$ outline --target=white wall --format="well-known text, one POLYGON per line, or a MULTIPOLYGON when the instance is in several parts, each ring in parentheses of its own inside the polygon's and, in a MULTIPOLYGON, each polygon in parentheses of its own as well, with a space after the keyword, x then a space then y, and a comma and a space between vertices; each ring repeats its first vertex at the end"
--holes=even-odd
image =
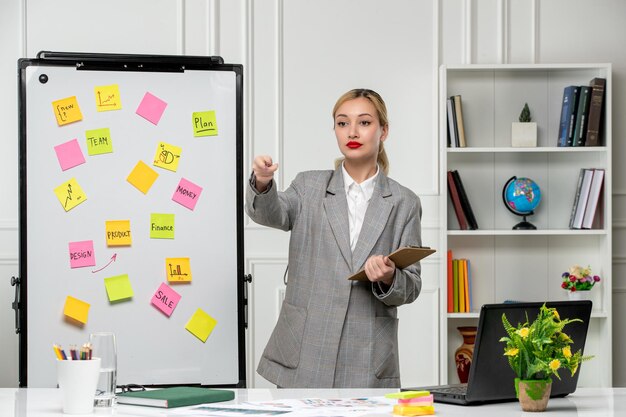
MULTIPOLYGON (((423 241, 437 248, 438 200, 446 197, 446 191, 437 189, 436 70, 440 63, 613 62, 614 209, 614 316, 626 315, 626 206, 626 167, 618 163, 626 155, 624 126, 626 57, 621 51, 626 29, 626 2, 615 0, 378 0, 179 0, 111 0, 104 2, 77 0, 4 0, 0 6, 0 89, 6 98, 0 101, 0 141, 6 159, 0 166, 0 283, 0 387, 17 385, 17 339, 10 302, 14 299, 9 277, 18 273, 17 221, 17 97, 16 60, 20 57, 34 57, 39 50, 157 54, 222 55, 226 61, 244 64, 246 162, 259 153, 271 153, 280 163, 279 184, 283 189, 300 170, 329 167, 337 153, 330 114, 335 99, 347 89, 364 86, 378 90, 388 102, 391 120, 391 135, 387 145, 392 165, 391 176, 418 192, 424 202, 423 241)), ((249 334, 250 386, 268 386, 267 382, 256 376, 253 370, 276 317, 281 294, 288 235, 246 222, 246 270, 253 274, 251 309, 254 313, 249 334)), ((421 384, 436 383, 437 327, 431 320, 437 310, 438 257, 423 263, 424 293, 416 303, 400 309, 403 382, 421 384), (432 340, 430 344, 413 338, 411 330, 419 326, 432 340)), ((626 361, 616 354, 613 384, 626 387, 626 361)), ((626 339, 626 330, 615 320, 613 348, 618 353, 626 339)))

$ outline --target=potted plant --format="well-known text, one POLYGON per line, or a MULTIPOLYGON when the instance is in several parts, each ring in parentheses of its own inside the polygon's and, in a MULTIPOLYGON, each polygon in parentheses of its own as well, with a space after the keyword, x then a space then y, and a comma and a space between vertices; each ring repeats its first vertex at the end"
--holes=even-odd
POLYGON ((525 103, 519 117, 519 122, 513 122, 511 129, 511 139, 512 147, 537 147, 537 125, 532 119, 528 103, 525 103))
POLYGON ((561 285, 562 288, 568 291, 568 297, 573 300, 586 299, 590 297, 585 297, 581 294, 585 294, 593 288, 596 283, 600 282, 601 278, 597 275, 593 275, 590 266, 584 268, 578 265, 573 265, 569 270, 563 273, 562 276, 563 281, 561 285))
POLYGON ((526 322, 520 324, 516 327, 510 324, 504 313, 501 320, 508 336, 501 337, 500 341, 506 343, 504 354, 508 359, 510 365, 516 375, 514 383, 521 406, 524 411, 545 411, 550 394, 553 376, 560 379, 559 369, 566 369, 574 376, 581 361, 591 359, 591 356, 583 356, 581 350, 572 354, 571 347, 573 340, 562 330, 568 323, 583 321, 579 319, 561 319, 555 308, 548 308, 543 304, 536 319, 531 324, 526 316, 526 322))

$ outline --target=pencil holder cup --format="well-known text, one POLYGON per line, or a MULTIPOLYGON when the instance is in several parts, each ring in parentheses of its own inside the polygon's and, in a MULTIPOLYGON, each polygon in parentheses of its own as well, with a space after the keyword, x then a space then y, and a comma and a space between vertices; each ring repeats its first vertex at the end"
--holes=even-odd
POLYGON ((62 396, 63 412, 66 414, 85 414, 92 413, 94 408, 94 398, 99 375, 101 358, 94 358, 90 360, 57 360, 57 380, 62 396))

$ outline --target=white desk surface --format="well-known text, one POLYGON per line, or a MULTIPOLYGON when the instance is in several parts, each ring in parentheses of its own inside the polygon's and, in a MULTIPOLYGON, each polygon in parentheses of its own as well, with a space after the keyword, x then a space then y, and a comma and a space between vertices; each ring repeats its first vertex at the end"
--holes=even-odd
MULTIPOLYGON (((626 388, 581 388, 568 397, 550 400, 545 415, 551 417, 562 416, 573 417, 626 416, 626 388)), ((61 408, 61 396, 58 389, 48 388, 0 388, 0 417, 38 417, 63 416, 61 408)), ((246 401, 260 401, 301 398, 350 398, 382 396, 395 390, 383 389, 236 389, 235 400, 216 404, 235 404, 246 401)), ((534 414, 524 413, 517 402, 465 407, 435 403, 435 416, 491 416, 495 417, 508 416, 529 416, 534 414)), ((90 415, 95 417, 110 415, 122 417, 135 416, 164 416, 171 415, 167 409, 124 405, 118 405, 112 409, 98 410, 90 415)), ((377 416, 392 416, 391 407, 388 414, 373 414, 377 416)), ((171 410, 181 410, 185 408, 177 408, 171 410)))

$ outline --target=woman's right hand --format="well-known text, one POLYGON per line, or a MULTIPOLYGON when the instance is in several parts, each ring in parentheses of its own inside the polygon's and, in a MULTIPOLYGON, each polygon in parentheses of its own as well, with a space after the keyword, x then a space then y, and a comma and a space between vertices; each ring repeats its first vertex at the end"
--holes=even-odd
POLYGON ((257 191, 261 192, 265 191, 272 180, 275 172, 278 168, 278 163, 273 163, 272 158, 267 155, 261 155, 255 157, 253 162, 252 169, 255 176, 256 184, 255 182, 257 191))

